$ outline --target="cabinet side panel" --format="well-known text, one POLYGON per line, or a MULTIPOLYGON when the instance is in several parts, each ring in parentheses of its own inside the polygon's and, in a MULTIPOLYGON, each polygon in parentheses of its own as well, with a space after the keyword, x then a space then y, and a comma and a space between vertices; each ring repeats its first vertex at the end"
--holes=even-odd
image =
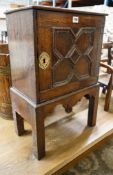
POLYGON ((25 11, 20 11, 13 13, 7 15, 7 19, 8 37, 9 44, 10 58, 11 66, 12 82, 12 86, 22 93, 23 94, 35 102, 36 102, 36 86, 35 67, 35 61, 34 44, 33 17, 33 10, 27 10, 25 11))

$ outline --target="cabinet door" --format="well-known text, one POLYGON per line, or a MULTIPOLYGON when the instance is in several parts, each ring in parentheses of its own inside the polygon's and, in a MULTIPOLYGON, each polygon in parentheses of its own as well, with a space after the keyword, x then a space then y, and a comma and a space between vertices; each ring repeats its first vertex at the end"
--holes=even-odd
POLYGON ((82 27, 78 28, 74 27, 55 27, 57 28, 53 28, 53 66, 52 64, 53 72, 53 87, 55 87, 65 85, 72 82, 82 82, 83 80, 87 80, 92 78, 96 76, 95 73, 95 68, 93 63, 94 59, 93 58, 94 44, 94 40, 96 28, 94 27, 82 27))
POLYGON ((102 39, 102 35, 104 23, 104 17, 100 16, 76 14, 68 13, 62 13, 44 12, 48 14, 39 13, 38 18, 38 46, 39 62, 40 60, 40 55, 44 52, 48 54, 49 63, 46 69, 39 68, 40 90, 41 95, 40 96, 42 100, 65 94, 75 90, 81 89, 97 83, 98 77, 99 62, 101 49, 102 39))

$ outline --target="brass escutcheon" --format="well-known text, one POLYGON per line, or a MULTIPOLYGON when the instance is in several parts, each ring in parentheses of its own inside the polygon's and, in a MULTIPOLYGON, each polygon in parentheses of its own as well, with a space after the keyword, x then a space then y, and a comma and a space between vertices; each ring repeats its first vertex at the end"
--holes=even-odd
POLYGON ((39 57, 39 66, 40 68, 45 70, 47 67, 48 69, 48 67, 50 63, 50 57, 47 52, 42 52, 39 57))

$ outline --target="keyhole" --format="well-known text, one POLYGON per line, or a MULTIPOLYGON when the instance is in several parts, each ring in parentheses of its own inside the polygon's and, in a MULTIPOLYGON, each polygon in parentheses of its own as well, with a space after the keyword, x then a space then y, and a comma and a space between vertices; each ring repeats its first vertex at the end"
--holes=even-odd
POLYGON ((45 57, 43 60, 43 64, 47 63, 46 62, 45 57))

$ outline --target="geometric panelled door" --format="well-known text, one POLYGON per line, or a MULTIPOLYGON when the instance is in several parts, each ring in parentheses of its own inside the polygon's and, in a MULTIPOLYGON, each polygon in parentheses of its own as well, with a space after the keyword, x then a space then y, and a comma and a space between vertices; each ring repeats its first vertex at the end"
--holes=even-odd
POLYGON ((70 82, 76 81, 80 80, 79 81, 87 79, 91 76, 92 76, 92 67, 93 61, 92 56, 93 58, 93 52, 94 38, 95 28, 93 27, 83 27, 79 29, 67 27, 57 27, 53 28, 53 68, 52 66, 53 72, 53 85, 54 87, 64 85, 70 82), (80 67, 81 67, 81 69, 77 69, 80 67), (63 44, 63 48, 62 46, 63 44))

